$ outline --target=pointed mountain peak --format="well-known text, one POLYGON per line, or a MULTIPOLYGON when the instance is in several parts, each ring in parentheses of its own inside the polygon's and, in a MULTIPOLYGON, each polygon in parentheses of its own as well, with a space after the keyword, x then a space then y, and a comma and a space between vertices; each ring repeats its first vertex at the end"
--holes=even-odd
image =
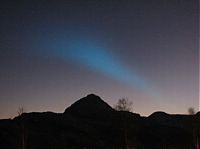
POLYGON ((66 113, 70 114, 69 113, 74 115, 81 116, 93 117, 98 116, 96 117, 106 116, 104 115, 114 111, 111 106, 110 106, 105 102, 98 96, 94 94, 90 94, 80 99, 74 103, 68 108, 66 109, 64 113, 66 114, 66 113))
POLYGON ((90 98, 100 98, 100 97, 94 94, 89 94, 85 97, 90 98))
POLYGON ((100 97, 94 94, 88 94, 87 96, 80 99, 81 102, 87 102, 85 101, 90 102, 104 102, 105 103, 100 97))

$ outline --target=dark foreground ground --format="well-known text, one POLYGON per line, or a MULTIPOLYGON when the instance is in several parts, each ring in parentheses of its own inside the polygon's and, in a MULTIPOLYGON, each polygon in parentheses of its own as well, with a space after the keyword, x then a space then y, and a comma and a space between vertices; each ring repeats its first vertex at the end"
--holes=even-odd
POLYGON ((170 115, 163 112, 156 112, 148 117, 141 117, 140 115, 129 112, 116 111, 113 109, 98 96, 92 94, 79 100, 66 109, 64 113, 58 114, 50 112, 38 113, 25 113, 13 119, 0 120, 0 149, 81 149, 85 148, 90 149, 132 149, 130 148, 139 149, 198 149, 198 142, 200 142, 200 112, 195 115, 170 115))

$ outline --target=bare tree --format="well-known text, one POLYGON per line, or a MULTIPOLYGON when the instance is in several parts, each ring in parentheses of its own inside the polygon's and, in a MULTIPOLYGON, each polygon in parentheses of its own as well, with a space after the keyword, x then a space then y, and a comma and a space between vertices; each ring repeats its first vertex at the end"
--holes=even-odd
MULTIPOLYGON (((195 147, 196 149, 200 149, 199 142, 199 126, 196 125, 196 120, 193 125, 193 135, 195 147)), ((188 110, 188 114, 191 115, 195 115, 196 112, 194 108, 193 107, 189 107, 188 110)))
POLYGON ((129 111, 129 113, 132 109, 132 102, 127 99, 129 98, 122 98, 120 99, 119 99, 117 103, 114 107, 114 109, 115 109, 119 111, 129 111))
MULTIPOLYGON (((131 112, 132 110, 132 102, 127 99, 129 98, 122 98, 120 99, 119 99, 117 103, 114 107, 114 109, 116 109, 118 111, 126 111, 131 112)), ((127 126, 128 128, 127 122, 128 118, 126 114, 126 113, 123 112, 121 116, 122 116, 121 119, 123 123, 124 140, 125 146, 126 149, 130 149, 130 147, 128 141, 128 130, 127 126)))
POLYGON ((25 128, 23 118, 21 117, 24 112, 24 107, 22 106, 20 107, 19 107, 17 111, 18 115, 20 118, 20 131, 21 135, 20 133, 21 139, 21 149, 25 149, 25 128))
POLYGON ((188 114, 193 115, 196 113, 194 108, 193 107, 189 107, 188 110, 188 114))
POLYGON ((24 107, 22 106, 20 106, 17 111, 19 117, 20 116, 24 113, 24 107))

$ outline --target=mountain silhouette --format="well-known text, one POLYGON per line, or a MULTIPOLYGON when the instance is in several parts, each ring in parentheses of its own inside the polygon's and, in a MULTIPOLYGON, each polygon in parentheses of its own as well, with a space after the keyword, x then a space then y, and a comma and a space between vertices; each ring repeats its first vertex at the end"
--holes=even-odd
POLYGON ((0 149, 45 149, 43 148, 53 149, 57 148, 62 149, 81 149, 85 148, 90 149, 115 149, 125 149, 129 148, 140 149, 163 149, 161 148, 170 149, 172 148, 177 149, 196 149, 198 143, 197 139, 200 138, 200 115, 199 111, 196 115, 180 115, 176 114, 174 115, 163 112, 156 112, 147 117, 142 117, 138 114, 125 111, 116 111, 97 95, 91 94, 80 99, 64 110, 64 113, 42 112, 23 113, 23 114, 12 119, 0 120, 0 149))
POLYGON ((105 102, 98 96, 94 94, 90 94, 85 97, 77 101, 68 108, 65 110, 64 114, 70 114, 76 116, 88 118, 106 119, 111 117, 115 111, 105 102))

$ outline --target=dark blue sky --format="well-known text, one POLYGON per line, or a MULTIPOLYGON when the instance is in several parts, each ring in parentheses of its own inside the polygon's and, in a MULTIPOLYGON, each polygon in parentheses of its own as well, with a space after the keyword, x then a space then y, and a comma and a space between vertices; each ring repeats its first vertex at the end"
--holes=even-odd
POLYGON ((0 15, 1 21, 0 28, 1 32, 0 41, 0 118, 6 118, 15 116, 18 106, 24 106, 27 112, 32 111, 48 111, 63 112, 65 108, 71 104, 76 100, 91 93, 95 93, 103 98, 111 105, 115 104, 119 98, 126 97, 133 102, 134 107, 133 111, 144 115, 148 115, 157 110, 161 110, 171 113, 186 113, 189 107, 195 107, 198 111, 199 99, 199 9, 199 4, 198 0, 48 0, 32 1, 22 0, 20 1, 10 0, 0 2, 0 15))

